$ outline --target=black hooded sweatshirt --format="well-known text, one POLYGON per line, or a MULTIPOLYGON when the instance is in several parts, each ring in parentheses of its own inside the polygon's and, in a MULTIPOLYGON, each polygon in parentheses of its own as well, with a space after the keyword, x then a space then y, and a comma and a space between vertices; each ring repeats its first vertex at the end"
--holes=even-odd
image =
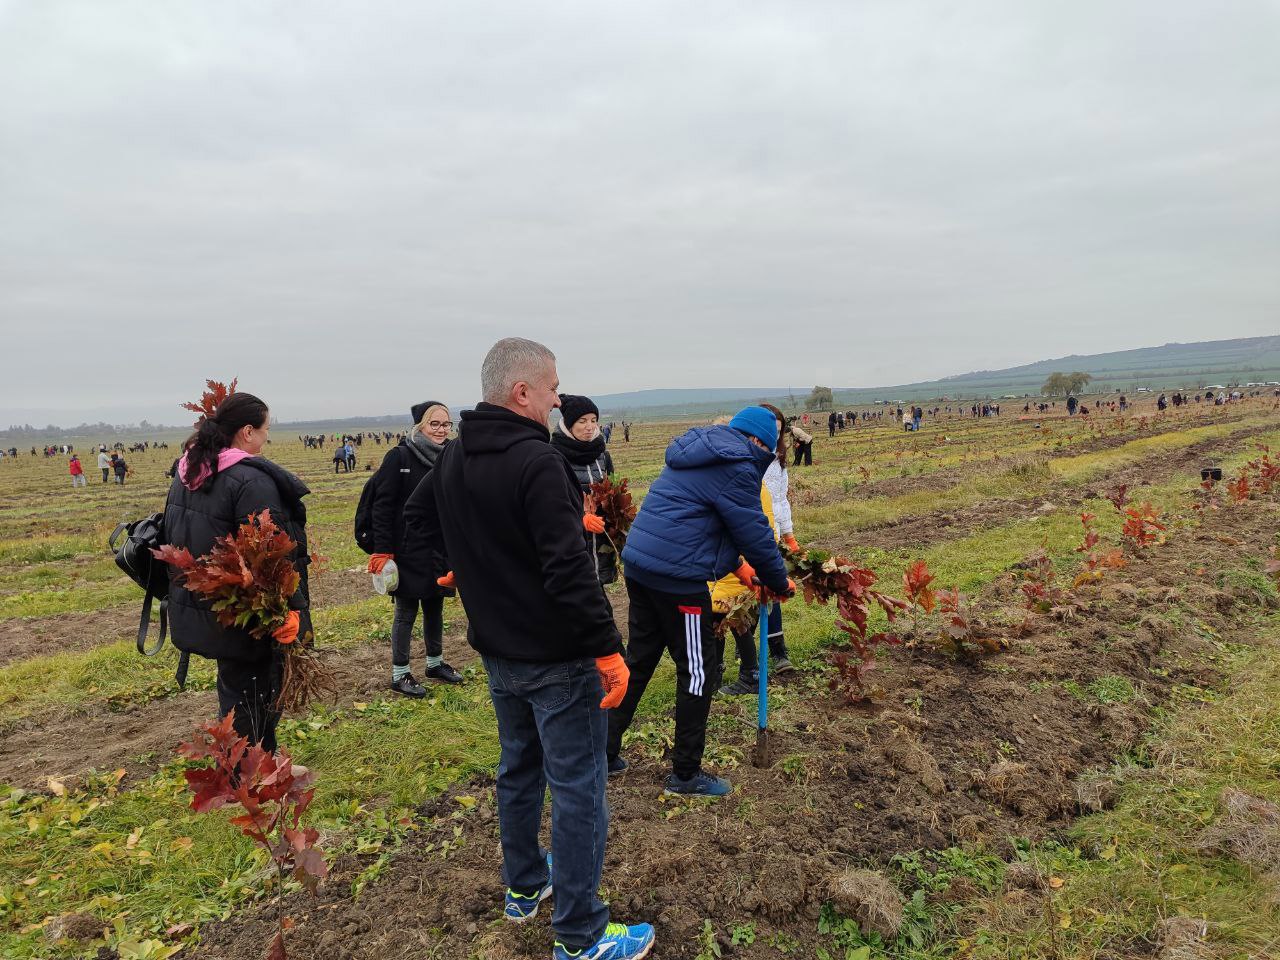
POLYGON ((482 654, 525 662, 557 662, 622 653, 622 642, 582 534, 582 493, 570 464, 551 447, 546 427, 499 406, 481 402, 475 410, 462 412, 458 438, 447 445, 406 509, 406 519, 429 535, 438 527, 467 617, 469 643, 482 654))

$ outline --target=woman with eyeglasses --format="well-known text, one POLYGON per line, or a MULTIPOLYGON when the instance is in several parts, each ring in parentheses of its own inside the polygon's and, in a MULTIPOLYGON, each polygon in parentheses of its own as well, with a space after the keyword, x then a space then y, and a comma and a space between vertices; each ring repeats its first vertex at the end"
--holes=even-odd
POLYGON ((430 401, 413 405, 411 412, 415 426, 401 442, 386 453, 379 468, 372 517, 375 553, 369 559, 368 572, 379 574, 392 559, 398 571, 398 583, 392 591, 394 606, 392 629, 392 689, 403 695, 422 699, 427 692, 410 670, 410 650, 414 625, 421 608, 426 646, 426 677, 444 683, 462 683, 462 676, 443 659, 443 599, 453 591, 438 587, 436 580, 448 571, 442 567, 440 546, 405 534, 405 503, 433 467, 454 426, 446 405, 430 401))

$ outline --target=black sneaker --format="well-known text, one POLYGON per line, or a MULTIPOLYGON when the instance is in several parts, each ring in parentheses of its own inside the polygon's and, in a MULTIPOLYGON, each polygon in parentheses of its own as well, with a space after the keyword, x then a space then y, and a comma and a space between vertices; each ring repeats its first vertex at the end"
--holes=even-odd
POLYGON ((425 697, 427 692, 425 688, 417 682, 411 673, 407 673, 397 680, 393 680, 390 687, 396 692, 409 697, 416 698, 421 698, 425 697))
POLYGON ((463 676, 447 663, 442 662, 439 666, 433 667, 429 667, 426 672, 426 677, 430 679, 452 684, 460 684, 464 680, 463 676))
POLYGON ((622 773, 629 767, 628 762, 619 755, 608 758, 608 776, 614 776, 622 773))
POLYGON ((664 786, 664 794, 674 794, 714 797, 725 796, 731 792, 731 785, 728 780, 705 772, 700 772, 688 779, 681 779, 673 773, 667 777, 664 786))
POLYGON ((754 695, 758 693, 758 680, 752 681, 739 678, 734 681, 721 687, 719 691, 720 695, 725 696, 735 696, 754 695))

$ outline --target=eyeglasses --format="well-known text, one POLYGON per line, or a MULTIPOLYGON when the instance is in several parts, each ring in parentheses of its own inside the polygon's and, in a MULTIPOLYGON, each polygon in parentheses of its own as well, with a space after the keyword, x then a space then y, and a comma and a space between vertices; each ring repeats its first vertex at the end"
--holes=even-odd
POLYGON ((452 429, 453 425, 453 421, 438 421, 432 420, 427 423, 429 429, 435 430, 446 429, 444 430, 452 429))

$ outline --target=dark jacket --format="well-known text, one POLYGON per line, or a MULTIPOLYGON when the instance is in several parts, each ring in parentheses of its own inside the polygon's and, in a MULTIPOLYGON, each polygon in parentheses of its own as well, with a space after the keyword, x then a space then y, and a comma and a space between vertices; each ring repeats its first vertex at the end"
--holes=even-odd
MULTIPOLYGON (((589 492, 590 485, 603 479, 613 473, 613 463, 602 434, 591 441, 582 442, 558 427, 551 432, 551 445, 569 461, 584 496, 589 492)), ((584 538, 593 558, 599 580, 605 584, 617 581, 617 553, 607 537, 589 533, 584 530, 584 538)))
MULTIPOLYGON (((552 449, 544 426, 498 406, 480 402, 475 410, 462 412, 458 438, 449 443, 420 487, 430 491, 433 505, 414 518, 427 532, 439 528, 467 617, 469 643, 483 654, 526 662, 557 662, 622 653, 622 641, 582 536, 582 493, 566 460, 552 449)), ((427 494, 423 491, 412 500, 422 502, 427 494)))
POLYGON ((431 469, 407 446, 407 440, 387 451, 378 470, 377 491, 372 510, 372 525, 374 537, 374 552, 393 554, 400 578, 394 595, 414 599, 428 599, 442 594, 435 579, 447 572, 447 566, 441 569, 437 556, 443 550, 435 549, 425 537, 410 535, 406 528, 406 503, 431 469))
MULTIPOLYGON (((166 542, 186 548, 197 558, 210 552, 215 539, 233 532, 251 515, 269 507, 272 517, 298 545, 292 560, 302 576, 299 587, 288 606, 300 612, 300 639, 311 631, 307 567, 310 562, 305 529, 306 510, 301 498, 310 492, 300 479, 271 461, 252 456, 221 471, 197 491, 190 491, 178 476, 173 480, 164 512, 166 542)), ((272 655, 272 641, 254 639, 245 631, 220 625, 210 610, 207 602, 190 593, 171 577, 168 608, 173 642, 178 649, 216 659, 256 661, 272 655)))
POLYGON ((727 425, 694 428, 673 440, 666 450, 666 466, 648 492, 628 534, 622 556, 627 576, 649 587, 672 593, 694 593, 737 568, 740 554, 754 567, 762 583, 775 592, 784 592, 787 582, 786 570, 761 503, 761 483, 774 454, 751 443, 745 435, 727 425))

